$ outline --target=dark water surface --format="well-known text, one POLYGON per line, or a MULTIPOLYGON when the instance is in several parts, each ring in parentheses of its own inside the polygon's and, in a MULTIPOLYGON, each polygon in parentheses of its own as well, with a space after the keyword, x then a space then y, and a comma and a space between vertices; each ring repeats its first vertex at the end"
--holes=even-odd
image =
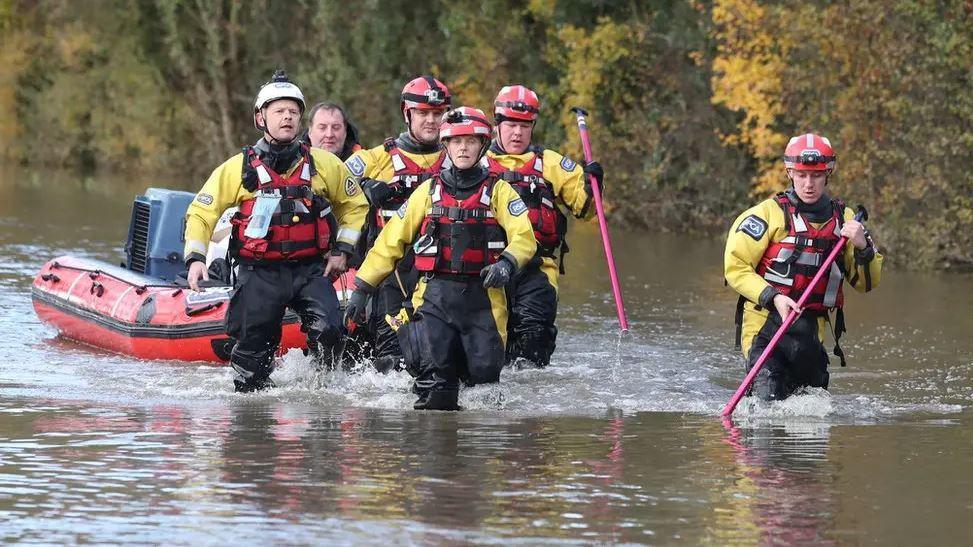
POLYGON ((288 354, 275 378, 280 387, 259 395, 233 395, 227 368, 175 362, 134 360, 61 340, 35 317, 28 292, 31 280, 45 260, 66 253, 119 262, 132 197, 147 185, 172 185, 165 179, 132 185, 7 172, 0 181, 0 394, 0 538, 21 543, 223 544, 239 542, 290 543, 431 543, 866 544, 969 544, 973 520, 973 276, 889 272, 877 292, 848 296, 848 335, 842 340, 851 366, 832 369, 832 392, 816 392, 773 405, 742 403, 734 424, 723 424, 715 417, 743 376, 742 361, 731 345, 734 296, 721 284, 721 241, 618 231, 613 234, 633 333, 620 339, 596 230, 575 225, 562 295, 559 346, 550 370, 506 370, 499 386, 476 387, 461 394, 464 413, 412 412, 407 375, 317 374, 298 352, 288 354))

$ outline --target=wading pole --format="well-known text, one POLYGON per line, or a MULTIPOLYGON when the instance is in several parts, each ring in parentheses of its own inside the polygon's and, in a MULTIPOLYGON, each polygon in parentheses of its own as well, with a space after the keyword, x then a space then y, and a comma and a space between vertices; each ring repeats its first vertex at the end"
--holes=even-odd
MULTIPOLYGON (((600 187, 593 175, 588 175, 589 181, 595 204, 607 263, 618 317, 622 332, 628 332, 628 324, 615 265, 610 237, 604 213, 600 187)), ((570 110, 577 115, 577 122, 583 149, 585 162, 589 164, 592 160, 592 156, 586 121, 587 112, 579 107, 574 107, 570 110)))
MULTIPOLYGON (((741 384, 721 412, 721 416, 725 418, 730 416, 739 402, 751 385, 757 375, 783 335, 799 315, 793 308, 789 313, 741 384)), ((804 292, 796 303, 798 308, 802 308, 805 302, 811 294, 813 290, 821 280, 845 245, 847 238, 842 236, 837 242, 831 252, 821 266, 804 292)), ((861 222, 868 219, 867 212, 863 206, 858 206, 858 212, 853 219, 861 222)))

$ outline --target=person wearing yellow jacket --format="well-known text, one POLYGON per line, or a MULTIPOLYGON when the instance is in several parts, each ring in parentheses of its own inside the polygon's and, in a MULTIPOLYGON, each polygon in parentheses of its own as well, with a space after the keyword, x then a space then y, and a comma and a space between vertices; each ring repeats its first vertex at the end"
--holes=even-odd
POLYGON ((517 269, 522 267, 534 256, 536 245, 524 202, 508 183, 497 179, 481 161, 489 144, 491 127, 484 113, 476 108, 462 107, 446 113, 439 131, 452 164, 421 184, 384 227, 357 274, 356 288, 346 309, 345 319, 359 323, 364 319, 367 300, 394 270, 397 262, 411 249, 415 254, 415 268, 423 274, 412 297, 413 311, 411 319, 402 326, 402 316, 387 319, 396 327, 407 365, 416 376, 413 389, 418 396, 414 409, 457 410, 459 381, 469 385, 498 382, 504 362, 507 310, 504 287, 517 269))
POLYGON ((829 139, 809 133, 791 139, 785 150, 784 165, 792 186, 787 190, 743 212, 733 223, 727 239, 724 258, 724 274, 728 285, 741 295, 737 313, 738 340, 750 369, 792 309, 802 313, 780 340, 754 381, 752 392, 764 400, 781 400, 806 387, 827 388, 829 384, 828 357, 823 344, 825 334, 832 323, 836 354, 844 367, 844 356, 837 341, 845 330, 843 312, 843 282, 847 282, 860 292, 870 292, 880 281, 883 259, 863 224, 855 220, 853 211, 826 193, 827 181, 835 166, 835 155, 829 139), (841 236, 848 238, 846 247, 812 291, 803 309, 795 304, 841 236), (833 322, 829 312, 836 312, 833 322))
POLYGON ((192 290, 198 290, 200 281, 208 278, 205 261, 208 244, 219 217, 230 207, 240 206, 233 218, 230 252, 240 269, 226 316, 227 334, 236 340, 230 356, 236 392, 250 392, 268 387, 274 354, 280 342, 283 316, 288 305, 300 315, 310 352, 320 364, 333 365, 344 333, 336 294, 329 276, 341 274, 359 238, 368 206, 348 168, 332 153, 309 147, 298 140, 301 116, 306 105, 302 92, 280 71, 258 92, 254 106, 254 125, 264 133, 262 138, 215 169, 189 206, 186 215, 184 256, 188 266, 187 279, 192 290))
MULTIPOLYGON (((431 76, 419 76, 405 84, 400 97, 400 107, 407 130, 396 137, 386 139, 382 145, 356 153, 345 162, 358 181, 371 207, 367 223, 365 245, 360 246, 358 252, 363 255, 395 212, 421 183, 439 171, 444 158, 439 138, 440 119, 451 103, 450 90, 439 80, 431 76)), ((396 275, 386 280, 378 289, 378 293, 373 300, 374 312, 368 327, 371 331, 373 364, 380 372, 401 366, 402 354, 395 334, 383 318, 387 315, 395 315, 400 311, 414 289, 419 275, 413 267, 412 253, 408 253, 398 264, 396 275)))
POLYGON ((544 367, 548 365, 555 346, 557 331, 556 325, 558 276, 563 272, 564 255, 568 249, 565 238, 567 220, 560 207, 565 206, 577 219, 591 219, 594 213, 587 174, 593 174, 599 185, 603 185, 604 173, 599 163, 592 162, 582 168, 572 160, 554 151, 532 144, 532 134, 540 109, 540 102, 534 91, 522 85, 508 85, 501 89, 494 102, 496 136, 488 152, 491 168, 515 188, 527 205, 538 244, 537 254, 529 264, 518 272, 507 288, 510 312, 507 353, 508 362, 544 367), (554 258, 560 259, 560 268, 554 258))

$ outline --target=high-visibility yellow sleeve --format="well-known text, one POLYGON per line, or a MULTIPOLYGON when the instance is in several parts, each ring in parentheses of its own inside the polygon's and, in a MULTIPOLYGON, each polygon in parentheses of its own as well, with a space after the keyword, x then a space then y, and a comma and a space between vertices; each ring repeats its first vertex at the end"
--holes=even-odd
POLYGON ((407 250, 413 243, 421 227, 431 203, 429 192, 430 181, 426 181, 417 188, 402 207, 388 221, 381 231, 357 273, 357 277, 373 287, 377 287, 394 269, 396 264, 405 254, 407 250))
POLYGON ((379 176, 384 169, 384 163, 392 164, 390 160, 382 162, 383 156, 387 158, 388 154, 384 151, 384 146, 380 145, 369 149, 362 149, 351 155, 345 163, 354 177, 360 184, 361 178, 370 178, 379 179, 379 176))
MULTIPOLYGON (((395 174, 392 157, 385 149, 384 144, 365 150, 361 150, 352 155, 345 163, 359 184, 362 178, 367 178, 389 182, 395 174)), ((437 162, 441 154, 438 150, 434 152, 423 154, 412 153, 400 148, 399 152, 423 168, 430 168, 437 162)))
POLYGON ((232 157, 215 169, 190 204, 186 213, 184 257, 188 258, 192 255, 206 256, 209 241, 220 217, 227 208, 236 206, 251 194, 242 187, 243 154, 241 153, 232 157))
MULTIPOLYGON (((848 241, 845 248, 843 257, 845 266, 846 278, 851 285, 859 292, 868 292, 876 287, 879 283, 881 279, 882 267, 884 259, 883 255, 876 250, 874 255, 868 263, 858 264, 855 258, 855 247, 848 241)), ((844 213, 845 220, 853 219, 855 212, 850 208, 846 207, 844 213)))
POLYGON ((497 222, 506 232, 507 245, 502 254, 513 260, 518 269, 522 267, 535 255, 537 247, 536 239, 527 212, 527 207, 514 189, 506 181, 500 180, 494 184, 491 205, 497 222))
POLYGON ((344 163, 335 155, 325 150, 311 149, 311 153, 318 175, 312 179, 312 188, 330 201, 338 224, 338 231, 336 235, 337 247, 343 251, 351 253, 360 237, 368 210, 368 205, 358 184, 344 163))
POLYGON ((552 150, 544 149, 543 156, 544 178, 552 184, 554 193, 570 210, 576 218, 590 219, 594 217, 595 208, 591 202, 593 198, 586 189, 583 170, 581 166, 574 161, 552 150))
POLYGON ((767 248, 772 241, 778 241, 786 237, 785 220, 783 211, 774 199, 768 199, 745 211, 733 222, 727 238, 724 256, 724 276, 729 286, 751 302, 758 303, 762 293, 771 286, 763 277, 756 273, 756 269, 767 248))

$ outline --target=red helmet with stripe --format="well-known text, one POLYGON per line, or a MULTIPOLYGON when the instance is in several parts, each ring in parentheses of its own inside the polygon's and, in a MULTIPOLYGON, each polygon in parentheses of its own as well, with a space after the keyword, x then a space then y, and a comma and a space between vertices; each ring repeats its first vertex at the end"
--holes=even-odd
POLYGON ((505 120, 512 120, 533 122, 537 119, 540 108, 540 103, 536 92, 520 84, 504 86, 499 92, 494 103, 495 121, 499 123, 505 120))
POLYGON ((443 116, 440 127, 440 140, 444 141, 449 138, 453 137, 471 135, 489 139, 492 132, 492 126, 482 110, 466 106, 462 106, 446 112, 443 116))
POLYGON ((430 76, 420 76, 408 82, 402 90, 400 107, 404 115, 409 109, 432 110, 449 107, 451 103, 451 96, 447 87, 439 80, 430 76))
POLYGON ((831 171, 835 168, 836 156, 828 138, 812 133, 792 137, 785 148, 783 159, 786 169, 793 169, 801 171, 831 171))

